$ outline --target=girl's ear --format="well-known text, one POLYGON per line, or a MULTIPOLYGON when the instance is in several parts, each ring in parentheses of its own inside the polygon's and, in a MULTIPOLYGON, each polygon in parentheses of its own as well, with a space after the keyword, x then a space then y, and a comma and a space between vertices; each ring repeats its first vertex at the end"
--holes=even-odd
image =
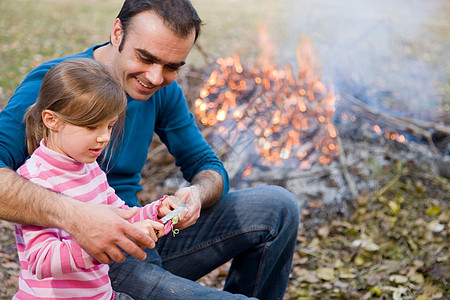
POLYGON ((44 110, 42 113, 42 119, 44 124, 48 129, 53 130, 57 130, 60 122, 60 120, 53 111, 49 110, 44 110))

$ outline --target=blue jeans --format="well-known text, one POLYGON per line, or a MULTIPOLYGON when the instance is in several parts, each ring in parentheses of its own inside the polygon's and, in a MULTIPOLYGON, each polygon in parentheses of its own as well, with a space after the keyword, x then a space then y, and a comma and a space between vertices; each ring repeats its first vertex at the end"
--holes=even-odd
POLYGON ((263 187, 251 188, 229 193, 214 207, 203 210, 196 224, 183 230, 174 238, 171 233, 158 240, 156 249, 147 249, 147 258, 144 263, 130 256, 124 263, 113 263, 110 267, 110 276, 114 290, 128 294, 135 299, 246 299, 250 297, 274 300, 283 298, 287 285, 298 232, 300 212, 297 199, 289 192, 283 188, 275 186, 265 186, 263 187), (195 281, 226 262, 233 258, 223 291, 219 291, 196 283, 195 281))

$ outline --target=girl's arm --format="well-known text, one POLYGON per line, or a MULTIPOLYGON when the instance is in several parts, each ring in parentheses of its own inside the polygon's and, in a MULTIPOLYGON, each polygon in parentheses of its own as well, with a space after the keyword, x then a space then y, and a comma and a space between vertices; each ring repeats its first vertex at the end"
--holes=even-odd
MULTIPOLYGON (((39 279, 50 277, 57 277, 67 273, 77 272, 81 269, 88 269, 100 263, 80 247, 69 234, 57 228, 28 225, 22 225, 16 224, 16 235, 18 252, 22 252, 21 260, 25 260, 28 265, 28 270, 39 279)), ((53 186, 49 181, 38 177, 32 177, 28 181, 47 189, 52 190, 53 186)))
POLYGON ((152 220, 157 220, 161 218, 167 214, 171 211, 176 208, 177 205, 175 203, 176 198, 172 196, 167 196, 167 195, 162 198, 143 207, 138 212, 130 221, 143 230, 147 232, 152 237, 154 229, 158 232, 157 237, 160 237, 170 232, 172 228, 172 224, 170 219, 166 224, 157 224, 159 228, 154 228, 155 224, 147 221, 152 220))
POLYGON ((148 204, 143 207, 139 207, 137 212, 135 216, 128 220, 132 223, 148 219, 153 220, 157 220, 158 218, 158 209, 162 203, 162 199, 161 199, 154 202, 148 204))
MULTIPOLYGON (((158 220, 158 210, 162 202, 165 198, 159 200, 148 204, 143 207, 137 207, 138 211, 132 218, 127 220, 131 223, 148 219, 153 220, 158 220)), ((106 175, 105 179, 107 198, 107 202, 106 204, 114 206, 120 209, 125 209, 127 210, 131 208, 127 205, 126 205, 124 201, 118 197, 113 188, 108 184, 106 180, 106 175)))
POLYGON ((56 228, 48 228, 36 226, 24 225, 16 224, 16 236, 18 253, 22 252, 21 259, 25 261, 28 265, 28 271, 40 279, 51 277, 60 277, 64 274, 76 272, 82 269, 88 269, 100 263, 87 253, 66 233, 56 228))
MULTIPOLYGON (((138 212, 131 218, 127 220, 131 223, 134 223, 140 221, 147 220, 151 220, 155 221, 161 218, 171 211, 177 207, 177 202, 175 196, 166 196, 156 201, 152 202, 148 204, 143 207, 138 207, 138 212)), ((130 209, 129 205, 126 205, 124 201, 118 197, 114 190, 108 183, 105 176, 105 182, 106 188, 107 200, 106 204, 114 206, 120 209, 130 209)))
MULTIPOLYGON (((178 202, 174 196, 165 196, 158 200, 148 204, 143 207, 139 207, 137 212, 132 218, 128 220, 131 223, 133 223, 142 230, 152 237, 152 239, 156 242, 157 238, 153 233, 153 226, 151 222, 147 222, 150 220, 155 221, 161 218, 177 207, 178 202)), ((125 204, 123 200, 122 200, 117 196, 112 188, 108 186, 108 203, 117 206, 121 209, 130 209, 130 207, 125 204)), ((164 234, 170 233, 171 229, 171 223, 169 220, 164 226, 164 234)), ((157 236, 159 237, 163 235, 162 232, 157 236)), ((162 231, 162 228, 160 230, 156 229, 156 231, 162 231)), ((154 248, 150 246, 149 248, 154 248)))

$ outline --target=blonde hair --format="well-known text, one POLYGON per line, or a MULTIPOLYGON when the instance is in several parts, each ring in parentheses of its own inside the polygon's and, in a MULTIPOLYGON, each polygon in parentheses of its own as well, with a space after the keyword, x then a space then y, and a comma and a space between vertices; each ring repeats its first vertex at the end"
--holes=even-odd
POLYGON ((51 68, 44 77, 36 103, 29 107, 24 117, 26 124, 27 149, 30 155, 36 150, 41 140, 47 138, 49 130, 44 124, 42 118, 42 111, 47 110, 52 111, 63 121, 76 126, 95 126, 119 115, 119 119, 114 128, 113 134, 117 135, 123 127, 127 101, 124 89, 113 70, 104 64, 88 58, 79 58, 62 61, 51 68))

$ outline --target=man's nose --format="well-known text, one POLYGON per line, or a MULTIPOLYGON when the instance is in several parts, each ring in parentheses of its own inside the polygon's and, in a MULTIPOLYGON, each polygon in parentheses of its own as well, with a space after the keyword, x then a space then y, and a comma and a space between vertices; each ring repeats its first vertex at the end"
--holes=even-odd
POLYGON ((161 85, 162 84, 164 80, 163 77, 163 73, 164 69, 163 65, 157 64, 151 64, 148 69, 146 73, 146 77, 147 79, 152 85, 157 86, 161 85))

